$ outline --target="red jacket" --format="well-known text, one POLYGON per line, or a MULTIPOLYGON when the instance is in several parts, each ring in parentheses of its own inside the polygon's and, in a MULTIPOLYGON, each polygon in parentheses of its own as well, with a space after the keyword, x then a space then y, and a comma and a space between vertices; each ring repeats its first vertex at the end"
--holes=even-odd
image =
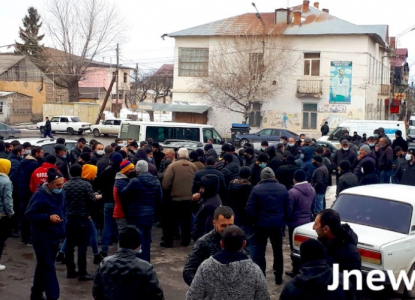
POLYGON ((30 190, 33 194, 34 193, 36 192, 39 186, 46 182, 47 182, 47 173, 48 169, 53 168, 57 169, 56 165, 45 162, 32 173, 30 180, 30 190))

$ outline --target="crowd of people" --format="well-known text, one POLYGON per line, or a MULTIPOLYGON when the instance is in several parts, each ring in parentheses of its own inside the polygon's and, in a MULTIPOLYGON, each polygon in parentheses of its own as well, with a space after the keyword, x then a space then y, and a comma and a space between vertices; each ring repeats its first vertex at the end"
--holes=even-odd
MULTIPOLYGON (((283 284, 283 239, 287 227, 290 247, 294 251, 292 238, 295 228, 315 220, 314 228, 320 241, 307 241, 300 246, 301 262, 292 261, 292 270, 285 273, 295 278, 284 287, 281 299, 303 299, 305 295, 324 295, 325 299, 355 299, 356 293, 344 293, 341 289, 329 292, 323 288, 332 278, 331 264, 338 263, 341 271, 359 269, 361 264, 356 235, 348 225, 341 225, 339 215, 331 209, 325 209, 325 193, 335 171, 337 182, 336 196, 348 188, 359 185, 394 182, 415 185, 415 177, 410 176, 415 160, 415 149, 410 149, 398 130, 393 144, 380 127, 371 137, 350 137, 347 132, 340 140, 342 148, 332 153, 302 133, 298 141, 281 136, 281 142, 274 146, 263 140, 260 152, 247 143, 237 152, 232 142, 222 145, 220 154, 214 149, 211 141, 201 149, 190 152, 185 148, 164 150, 157 141, 116 140, 110 145, 105 146, 95 140, 78 139, 76 147, 68 151, 63 138, 57 139, 54 152, 45 156, 41 147, 15 141, 9 144, 0 140, 0 258, 7 237, 21 237, 20 244, 33 246, 37 262, 30 299, 55 299, 59 299, 59 285, 55 269, 55 262, 67 265, 67 279, 76 278, 80 281, 94 280, 93 295, 95 299, 136 299, 139 294, 144 299, 164 299, 163 293, 151 263, 152 230, 155 225, 162 228, 161 247, 170 248, 176 246, 174 241, 178 239, 183 248, 194 242, 183 271, 184 281, 190 286, 186 299, 269 299, 266 283, 266 246, 270 239, 273 253, 273 275, 277 285, 283 284), (87 272, 87 246, 92 248, 93 263, 99 266, 95 277, 87 272), (109 246, 113 243, 120 243, 116 255, 109 255, 109 246), (73 256, 77 248, 77 264, 73 256)), ((0 264, 0 271, 7 267, 0 264)))

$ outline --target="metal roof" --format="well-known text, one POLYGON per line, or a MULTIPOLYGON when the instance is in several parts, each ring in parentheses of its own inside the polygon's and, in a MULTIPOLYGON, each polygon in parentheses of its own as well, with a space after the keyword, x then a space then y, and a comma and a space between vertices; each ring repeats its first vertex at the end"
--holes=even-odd
MULTIPOLYGON (((376 39, 378 43, 388 44, 388 25, 357 25, 346 21, 310 6, 308 12, 302 12, 302 23, 298 25, 291 24, 275 25, 275 13, 261 13, 261 17, 266 25, 268 35, 282 30, 284 35, 369 35, 376 39)), ((170 37, 199 36, 216 36, 246 34, 263 34, 263 28, 259 19, 257 18, 255 13, 250 13, 221 20, 179 31, 169 34, 170 37)), ((302 6, 292 7, 292 11, 296 11, 301 10, 302 6)))
POLYGON ((0 74, 2 74, 6 71, 13 67, 15 65, 20 61, 26 57, 23 55, 4 54, 1 54, 0 57, 0 74))
POLYGON ((154 103, 149 103, 143 102, 145 103, 139 103, 137 108, 142 110, 161 111, 182 112, 197 113, 201 114, 207 111, 210 107, 211 106, 203 105, 186 105, 176 104, 154 103))
POLYGON ((18 92, 12 92, 0 91, 0 97, 5 97, 9 95, 17 93, 18 92))

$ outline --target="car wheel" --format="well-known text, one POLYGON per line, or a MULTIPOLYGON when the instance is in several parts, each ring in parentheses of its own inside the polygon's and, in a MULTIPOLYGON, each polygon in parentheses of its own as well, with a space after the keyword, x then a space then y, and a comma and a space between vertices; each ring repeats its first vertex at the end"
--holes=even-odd
POLYGON ((249 140, 244 138, 244 140, 243 138, 240 142, 240 146, 242 147, 245 145, 243 144, 249 143, 249 140))
POLYGON ((105 137, 108 137, 108 134, 104 134, 105 137))
POLYGON ((98 129, 94 129, 93 131, 93 135, 96 137, 99 137, 100 135, 100 131, 98 129))
POLYGON ((56 131, 51 131, 51 133, 56 133, 56 131))
POLYGON ((46 133, 45 132, 45 127, 43 126, 42 125, 39 129, 42 134, 46 133))
POLYGON ((72 128, 67 128, 67 132, 69 135, 73 135, 74 133, 74 129, 72 128))

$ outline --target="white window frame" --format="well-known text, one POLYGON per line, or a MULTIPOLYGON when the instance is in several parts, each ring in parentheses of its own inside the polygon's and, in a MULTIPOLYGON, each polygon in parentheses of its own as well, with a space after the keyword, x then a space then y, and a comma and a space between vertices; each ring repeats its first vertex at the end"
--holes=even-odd
POLYGON ((308 52, 304 53, 304 59, 303 72, 304 76, 308 76, 319 77, 320 75, 320 66, 321 66, 320 62, 321 58, 321 54, 318 52, 308 52), (318 62, 318 74, 313 74, 313 61, 314 63, 318 62), (309 66, 308 75, 306 72, 306 62, 308 62, 309 66), (307 56, 315 56, 318 55, 318 59, 317 57, 311 57, 307 58, 307 56))
POLYGON ((302 129, 317 129, 318 107, 317 109, 317 103, 302 103, 302 129), (305 105, 315 105, 316 109, 314 110, 305 110, 305 105), (315 123, 315 127, 312 126, 312 122, 311 122, 313 113, 314 115, 315 113, 315 118, 316 122, 315 123), (308 124, 304 124, 306 123, 305 121, 304 114, 308 114, 308 124))

